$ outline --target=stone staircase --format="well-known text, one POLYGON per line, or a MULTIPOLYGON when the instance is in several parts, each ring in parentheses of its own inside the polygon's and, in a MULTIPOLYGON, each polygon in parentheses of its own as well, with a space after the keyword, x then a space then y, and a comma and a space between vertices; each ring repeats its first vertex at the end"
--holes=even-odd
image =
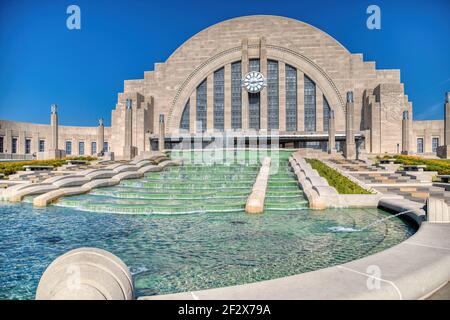
POLYGON ((444 201, 450 206, 450 192, 441 187, 432 186, 431 182, 422 182, 414 176, 407 175, 405 172, 395 171, 390 171, 378 166, 369 164, 358 160, 334 159, 323 159, 329 164, 338 168, 346 174, 351 176, 360 181, 367 186, 371 187, 382 193, 389 194, 395 194, 400 195, 409 200, 420 203, 425 203, 428 197, 436 198, 444 201))
POLYGON ((397 187, 393 186, 391 187, 381 187, 375 188, 379 191, 383 193, 393 193, 401 195, 406 199, 416 202, 425 203, 427 198, 430 197, 436 198, 445 201, 450 206, 450 192, 445 190, 444 188, 436 187, 423 186, 413 187, 397 187))

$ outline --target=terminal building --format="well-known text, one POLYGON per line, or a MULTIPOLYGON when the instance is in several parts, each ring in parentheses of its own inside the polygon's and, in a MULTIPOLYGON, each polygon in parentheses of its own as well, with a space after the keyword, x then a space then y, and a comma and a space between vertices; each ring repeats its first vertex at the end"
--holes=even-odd
MULTIPOLYGON (((94 128, 58 125, 56 105, 52 107, 50 124, 38 124, 0 120, 0 158, 8 159, 52 158, 73 155, 95 155, 103 151, 114 153, 116 159, 129 159, 144 152, 160 148, 193 148, 199 140, 204 148, 220 137, 230 137, 233 144, 240 138, 247 144, 255 137, 270 141, 276 138, 281 147, 312 148, 332 152, 343 152, 349 159, 365 154, 399 153, 437 155, 438 147, 446 145, 444 120, 413 121, 413 105, 405 93, 399 70, 378 70, 374 62, 364 61, 363 54, 352 54, 336 40, 324 32, 306 23, 289 18, 273 16, 245 16, 218 23, 196 34, 175 51, 164 63, 156 63, 153 71, 145 71, 142 79, 124 80, 124 92, 118 94, 117 103, 111 113, 111 127, 104 127, 102 119, 94 128)), ((447 94, 445 103, 449 103, 450 95, 447 94)))

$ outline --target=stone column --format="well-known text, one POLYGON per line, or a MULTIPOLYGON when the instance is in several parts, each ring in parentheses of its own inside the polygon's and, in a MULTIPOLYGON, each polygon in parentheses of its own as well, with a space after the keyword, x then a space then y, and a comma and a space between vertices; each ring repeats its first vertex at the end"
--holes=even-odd
POLYGON ((97 154, 105 152, 107 152, 107 150, 104 150, 104 122, 103 118, 100 118, 98 121, 97 134, 97 148, 96 152, 97 154))
POLYGON ((444 126, 444 145, 450 145, 450 92, 446 92, 444 110, 445 117, 444 126))
POLYGON ((297 131, 301 132, 305 131, 304 120, 304 73, 297 69, 297 131))
MULTIPOLYGON (((268 92, 267 88, 263 88, 260 93, 260 130, 267 130, 268 126, 268 95, 267 97, 268 92)), ((267 78, 268 72, 267 51, 266 44, 266 40, 263 36, 260 40, 260 50, 259 54, 260 58, 260 72, 267 78)))
POLYGON ((335 139, 335 117, 334 110, 330 110, 329 115, 329 120, 328 139, 328 153, 331 153, 329 154, 336 152, 336 149, 335 144, 336 146, 335 139))
POLYGON ((214 132, 214 72, 207 77, 207 118, 206 131, 211 133, 214 132))
MULTIPOLYGON (((249 109, 248 92, 242 88, 242 130, 247 130, 249 127, 249 109)), ((242 79, 248 73, 249 69, 248 43, 248 39, 244 39, 242 42, 242 56, 241 63, 242 75, 242 79)))
POLYGON ((162 114, 160 114, 159 119, 159 151, 164 151, 165 147, 165 124, 164 115, 162 114))
POLYGON ((316 132, 322 132, 324 131, 323 122, 324 121, 323 116, 323 94, 321 89, 317 86, 316 87, 316 132))
POLYGON ((450 159, 450 92, 446 92, 445 96, 444 113, 444 145, 438 147, 437 152, 438 157, 446 159, 450 159))
POLYGON ((57 150, 58 150, 58 125, 59 127, 58 121, 57 106, 58 105, 54 104, 51 107, 51 141, 50 150, 53 152, 57 150))
POLYGON ((403 111, 402 126, 402 148, 401 153, 405 155, 409 154, 410 145, 409 147, 410 132, 409 134, 410 129, 409 114, 408 110, 403 111))
POLYGON ((353 127, 354 117, 354 110, 353 91, 347 92, 346 115, 346 135, 345 154, 344 154, 347 159, 356 159, 356 151, 354 135, 353 127))
POLYGON ((124 148, 123 155, 125 159, 131 159, 132 157, 132 100, 130 99, 126 99, 125 120, 125 135, 124 148))
POLYGON ((191 95, 190 98, 190 133, 194 133, 193 134, 197 133, 197 129, 196 112, 197 108, 196 93, 197 90, 195 89, 191 95))

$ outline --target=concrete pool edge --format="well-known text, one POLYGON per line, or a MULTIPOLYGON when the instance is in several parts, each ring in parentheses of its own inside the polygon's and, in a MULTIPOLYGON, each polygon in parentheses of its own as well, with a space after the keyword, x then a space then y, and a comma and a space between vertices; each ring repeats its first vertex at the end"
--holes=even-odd
MULTIPOLYGON (((384 299, 424 299, 450 280, 450 223, 436 224, 422 221, 426 212, 418 207, 414 211, 408 212, 408 217, 413 219, 419 226, 418 231, 411 237, 399 244, 376 254, 340 265, 301 274, 253 283, 220 288, 155 296, 147 296, 139 297, 140 300, 275 300, 332 300, 365 299, 379 300, 384 299)), ((379 206, 387 208, 390 202, 390 211, 401 212, 412 209, 410 201, 400 201, 392 199, 388 202, 379 206)))

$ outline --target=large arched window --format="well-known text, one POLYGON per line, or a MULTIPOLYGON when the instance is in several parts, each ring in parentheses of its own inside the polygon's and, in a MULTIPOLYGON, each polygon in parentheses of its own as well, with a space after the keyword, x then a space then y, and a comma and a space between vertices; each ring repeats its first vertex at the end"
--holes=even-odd
POLYGON ((285 82, 286 94, 286 131, 297 131, 297 72, 296 68, 286 64, 285 72, 286 76, 285 82))
POLYGON ((225 130, 224 129, 224 67, 214 72, 214 88, 213 86, 214 92, 214 129, 221 131, 225 130))
POLYGON ((201 130, 201 132, 205 132, 207 128, 207 81, 206 79, 197 87, 196 96, 196 114, 197 128, 201 130))
POLYGON ((304 78, 304 116, 305 132, 316 132, 316 87, 314 82, 310 78, 305 75, 304 78))
POLYGON ((183 131, 189 131, 190 129, 190 101, 188 100, 183 111, 180 123, 180 129, 183 131))
POLYGON ((268 106, 267 111, 268 129, 279 129, 279 72, 278 61, 268 60, 267 88, 267 96, 268 106))
POLYGON ((330 111, 330 107, 327 100, 325 96, 323 96, 323 130, 324 132, 328 132, 329 128, 329 121, 330 111))

